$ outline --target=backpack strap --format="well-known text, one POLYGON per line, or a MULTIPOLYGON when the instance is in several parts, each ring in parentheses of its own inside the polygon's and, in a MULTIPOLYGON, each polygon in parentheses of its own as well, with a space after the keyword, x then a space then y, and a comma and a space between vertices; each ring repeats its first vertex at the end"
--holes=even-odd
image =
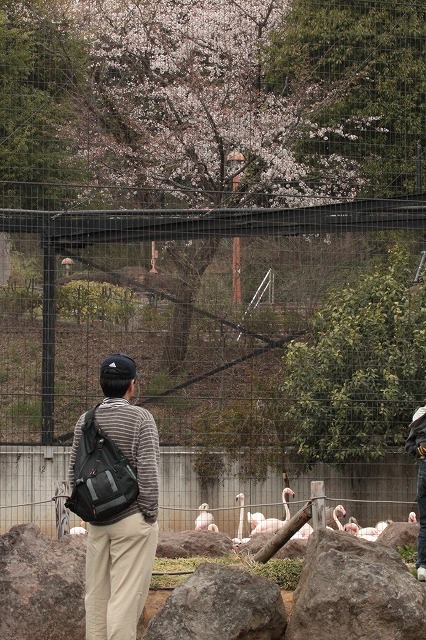
POLYGON ((99 403, 87 411, 85 415, 85 419, 84 423, 81 428, 82 432, 86 432, 89 428, 91 424, 95 417, 95 413, 97 408, 99 407, 101 403, 99 403))

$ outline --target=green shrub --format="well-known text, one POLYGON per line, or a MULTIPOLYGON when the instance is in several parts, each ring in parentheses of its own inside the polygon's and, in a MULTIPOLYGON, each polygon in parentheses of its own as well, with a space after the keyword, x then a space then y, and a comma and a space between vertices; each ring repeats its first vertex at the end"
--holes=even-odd
POLYGON ((57 308, 60 315, 65 318, 75 318, 78 324, 100 320, 104 322, 109 322, 123 326, 127 329, 130 321, 136 312, 137 304, 133 299, 133 291, 129 288, 103 283, 75 280, 60 286, 57 293, 57 308))

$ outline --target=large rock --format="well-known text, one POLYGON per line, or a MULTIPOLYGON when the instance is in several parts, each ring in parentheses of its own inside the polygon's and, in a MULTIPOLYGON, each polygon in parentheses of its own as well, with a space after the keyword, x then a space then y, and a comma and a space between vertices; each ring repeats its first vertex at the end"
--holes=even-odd
POLYGON ((175 589, 173 593, 167 600, 161 612, 151 620, 142 640, 219 640, 281 640, 284 636, 287 619, 279 587, 270 581, 234 567, 229 567, 205 563, 199 566, 191 577, 183 584, 175 589))
POLYGON ((394 549, 379 542, 371 543, 339 531, 326 529, 315 532, 310 538, 299 584, 294 594, 293 608, 284 640, 328 640, 343 632, 353 640, 417 640, 426 636, 426 589, 424 584, 417 581, 409 571, 399 555, 394 549))
POLYGON ((197 556, 206 557, 222 557, 233 553, 232 542, 228 535, 218 532, 202 531, 185 531, 176 533, 164 532, 160 532, 156 552, 156 556, 160 558, 185 558, 197 556))
POLYGON ((53 541, 43 535, 38 527, 32 524, 25 524, 12 527, 9 532, 0 537, 0 639, 5 640, 67 640, 71 637, 75 640, 84 640, 84 564, 86 539, 82 536, 65 536, 59 541, 53 541))
POLYGON ((419 523, 399 522, 392 522, 384 529, 377 539, 377 542, 381 542, 396 549, 409 544, 417 545, 417 541, 419 529, 419 523))

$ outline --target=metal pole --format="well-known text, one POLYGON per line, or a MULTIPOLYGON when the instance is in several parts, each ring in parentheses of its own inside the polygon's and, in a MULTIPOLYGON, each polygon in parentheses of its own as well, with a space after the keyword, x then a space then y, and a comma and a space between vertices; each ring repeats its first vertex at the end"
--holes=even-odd
POLYGON ((43 246, 43 295, 42 318, 42 378, 41 391, 42 419, 41 436, 43 445, 49 445, 53 443, 54 425, 53 417, 54 413, 54 386, 55 364, 55 260, 54 247, 50 237, 50 217, 46 217, 44 225, 42 242, 43 246))
POLYGON ((156 249, 155 242, 156 241, 152 241, 151 244, 151 266, 150 273, 158 273, 156 269, 156 260, 158 256, 158 253, 156 249))
MULTIPOLYGON (((233 289, 233 304, 237 305, 241 304, 241 242, 240 237, 233 237, 232 258, 233 289)), ((239 181, 239 177, 237 174, 233 179, 233 183, 232 188, 233 192, 238 191, 239 181)))
POLYGON ((240 237, 234 237, 233 240, 232 262, 233 278, 233 303, 239 305, 241 302, 241 252, 240 237))
POLYGON ((422 148, 420 143, 417 144, 416 153, 416 181, 417 193, 422 193, 422 148))

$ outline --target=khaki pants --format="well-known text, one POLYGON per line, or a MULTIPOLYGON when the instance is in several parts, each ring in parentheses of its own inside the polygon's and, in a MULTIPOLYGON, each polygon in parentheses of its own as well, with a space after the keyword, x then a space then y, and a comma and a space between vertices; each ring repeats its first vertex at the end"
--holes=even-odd
POLYGON ((99 526, 88 525, 88 532, 86 558, 86 640, 135 640, 137 624, 144 607, 148 594, 155 556, 158 536, 158 524, 150 525, 145 522, 143 515, 139 513, 130 516, 114 524, 99 526))

